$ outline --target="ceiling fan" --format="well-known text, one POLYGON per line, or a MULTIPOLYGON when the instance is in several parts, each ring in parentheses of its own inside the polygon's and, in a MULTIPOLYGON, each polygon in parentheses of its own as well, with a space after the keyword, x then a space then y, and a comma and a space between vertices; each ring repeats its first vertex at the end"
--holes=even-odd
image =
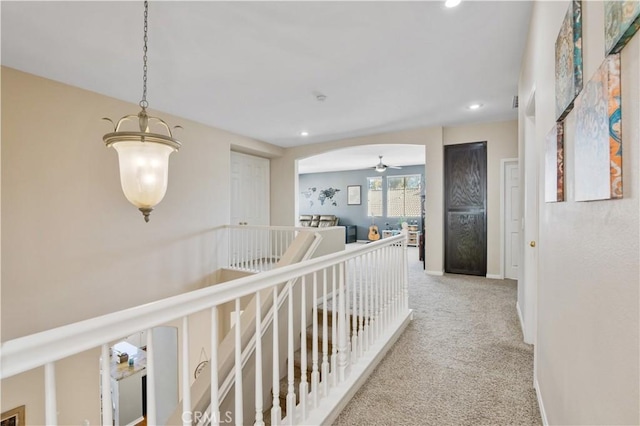
POLYGON ((383 163, 382 160, 383 156, 380 155, 379 158, 379 163, 375 166, 371 168, 375 169, 378 172, 382 173, 383 172, 388 168, 397 169, 401 169, 401 167, 397 166, 388 165, 383 163))

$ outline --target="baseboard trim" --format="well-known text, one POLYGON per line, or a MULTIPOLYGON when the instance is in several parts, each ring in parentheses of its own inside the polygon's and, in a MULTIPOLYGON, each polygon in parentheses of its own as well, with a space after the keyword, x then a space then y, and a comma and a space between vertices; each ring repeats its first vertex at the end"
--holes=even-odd
POLYGON ((524 339, 525 331, 524 327, 524 323, 522 313, 520 307, 519 302, 516 302, 516 308, 519 321, 520 325, 521 325, 521 329, 523 337, 523 341, 524 339))
POLYGON ((425 272, 427 275, 442 276, 444 275, 444 271, 441 270, 439 271, 425 270, 425 272))
POLYGON ((536 393, 540 413, 543 424, 543 426, 548 426, 549 424, 544 406, 544 405, 537 377, 535 377, 534 380, 534 386, 536 393))
POLYGON ((502 275, 498 274, 486 274, 486 278, 491 279, 499 279, 501 280, 505 278, 502 275))

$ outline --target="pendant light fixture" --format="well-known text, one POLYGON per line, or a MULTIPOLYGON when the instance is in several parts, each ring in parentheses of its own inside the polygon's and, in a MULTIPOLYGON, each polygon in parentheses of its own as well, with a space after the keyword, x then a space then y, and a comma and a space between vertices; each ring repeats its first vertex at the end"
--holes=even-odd
POLYGON ((147 97, 147 38, 148 1, 144 1, 143 91, 142 98, 139 104, 142 110, 136 115, 128 115, 121 118, 116 124, 110 118, 102 118, 114 124, 114 131, 103 136, 103 140, 108 148, 112 146, 118 152, 121 185, 126 198, 142 212, 145 222, 149 222, 149 216, 154 207, 162 200, 166 192, 168 180, 168 166, 170 154, 180 148, 180 142, 174 139, 170 128, 162 119, 148 115, 146 110, 148 106, 147 97), (121 130, 123 123, 136 119, 139 129, 129 130, 121 130), (150 126, 160 129, 167 134, 151 132, 150 126))

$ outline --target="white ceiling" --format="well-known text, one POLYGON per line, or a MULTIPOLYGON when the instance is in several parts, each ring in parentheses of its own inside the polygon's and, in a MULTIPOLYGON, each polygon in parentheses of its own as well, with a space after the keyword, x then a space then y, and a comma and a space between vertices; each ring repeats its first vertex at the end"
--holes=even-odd
MULTIPOLYGON (((443 1, 391 2, 223 2, 151 1, 149 13, 149 105, 155 109, 285 147, 419 127, 516 119, 511 98, 517 94, 517 82, 532 5, 527 1, 465 1, 456 9, 445 9, 443 1), (484 104, 477 112, 465 108, 473 101, 484 104), (316 99, 317 92, 327 96, 323 103, 316 99), (310 132, 308 137, 299 136, 302 129, 310 132)), ((142 90, 142 2, 15 2, 1 1, 1 64, 138 104, 142 90)), ((367 164, 376 161, 381 152, 366 160, 367 164)), ((404 161, 389 157, 389 164, 404 161)))

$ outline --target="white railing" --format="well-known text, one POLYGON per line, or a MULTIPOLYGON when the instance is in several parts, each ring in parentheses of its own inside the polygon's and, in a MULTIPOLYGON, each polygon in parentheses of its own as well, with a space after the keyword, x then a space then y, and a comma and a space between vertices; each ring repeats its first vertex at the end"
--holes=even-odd
POLYGON ((318 228, 274 226, 232 225, 223 227, 228 233, 228 256, 227 268, 254 272, 262 272, 271 269, 280 259, 300 231, 318 231, 318 228))
MULTIPOLYGON (((181 394, 183 398, 182 422, 186 425, 200 422, 216 424, 230 416, 236 424, 263 424, 264 401, 272 401, 271 424, 322 424, 337 414, 335 409, 372 365, 410 318, 407 296, 407 257, 405 236, 396 236, 365 245, 355 250, 339 252, 158 301, 2 343, 0 358, 0 380, 44 365, 45 421, 47 425, 57 425, 56 361, 93 348, 102 348, 102 405, 111 408, 111 381, 109 377, 109 344, 141 330, 147 330, 147 424, 156 425, 154 382, 163 372, 154 368, 154 346, 151 329, 172 321, 182 321, 183 329, 181 394), (210 383, 218 383, 218 306, 235 301, 235 402, 231 413, 220 413, 221 398, 217 386, 210 386, 210 408, 202 413, 192 412, 189 381, 189 315, 210 311, 211 340, 210 383), (247 296, 257 298, 251 317, 255 322, 255 389, 243 389, 243 359, 247 359, 239 333, 247 312, 240 314, 240 301, 247 296), (301 350, 300 385, 295 387, 294 351, 301 350), (279 381, 285 374, 288 382, 285 407, 280 406, 279 381), (272 344, 268 354, 263 351, 264 336, 268 327, 272 328, 272 344), (250 391, 255 404, 250 408, 243 403, 250 391), (302 332, 299 341, 292 331, 298 323, 302 332), (264 311, 265 294, 273 305, 264 311), (311 350, 311 366, 307 364, 307 350, 311 350), (282 297, 278 297, 279 287, 285 283, 282 297), (264 318, 270 313, 273 320, 268 325, 264 318), (286 308, 277 306, 286 297, 286 308), (272 383, 273 399, 267 395, 272 383), (286 374, 279 373, 286 364, 286 374), (280 415, 284 407, 286 416, 280 415), (329 343, 330 332, 334 339, 329 343)), ((102 411, 102 424, 111 425, 113 421, 111 409, 102 411)))

